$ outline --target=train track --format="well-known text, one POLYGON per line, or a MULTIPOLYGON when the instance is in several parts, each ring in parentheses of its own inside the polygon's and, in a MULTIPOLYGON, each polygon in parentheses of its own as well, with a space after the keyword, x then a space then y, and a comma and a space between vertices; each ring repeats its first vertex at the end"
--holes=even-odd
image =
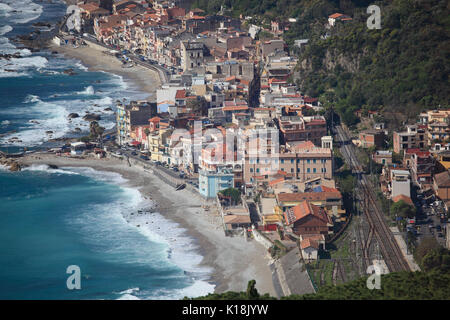
MULTIPOLYGON (((345 131, 339 126, 337 126, 337 135, 342 144, 343 155, 350 165, 352 171, 357 174, 359 188, 364 194, 367 204, 364 209, 364 212, 370 227, 379 243, 382 255, 390 272, 403 271, 403 270, 410 271, 409 265, 405 260, 401 251, 392 233, 388 227, 384 218, 384 215, 380 209, 373 193, 373 187, 369 182, 363 172, 364 171, 362 167, 351 148, 353 145, 346 144, 349 140, 345 131)), ((364 253, 366 259, 368 259, 367 253, 368 249, 367 245, 369 242, 366 242, 364 253)), ((368 241, 372 238, 369 232, 368 241)))

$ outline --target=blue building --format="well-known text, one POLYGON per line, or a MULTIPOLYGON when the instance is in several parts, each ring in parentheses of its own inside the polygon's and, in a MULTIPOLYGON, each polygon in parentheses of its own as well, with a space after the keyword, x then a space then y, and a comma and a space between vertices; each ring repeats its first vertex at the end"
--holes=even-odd
POLYGON ((218 173, 216 172, 209 172, 202 170, 199 173, 199 191, 202 196, 206 198, 215 198, 218 192, 234 186, 234 174, 229 171, 224 170, 218 173))

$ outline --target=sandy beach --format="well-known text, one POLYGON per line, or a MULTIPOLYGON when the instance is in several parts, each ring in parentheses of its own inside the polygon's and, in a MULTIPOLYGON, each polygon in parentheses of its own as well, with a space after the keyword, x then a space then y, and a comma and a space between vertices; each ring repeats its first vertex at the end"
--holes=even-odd
POLYGON ((70 45, 62 46, 58 46, 51 42, 48 47, 49 50, 57 52, 67 57, 78 59, 91 71, 102 71, 112 73, 123 77, 128 82, 135 86, 138 90, 148 94, 147 100, 156 100, 156 91, 160 85, 160 80, 157 72, 141 66, 140 65, 136 65, 131 68, 122 68, 122 64, 116 57, 103 53, 104 49, 101 50, 95 46, 86 46, 75 48, 70 45))
POLYGON ((204 202, 200 195, 185 189, 176 191, 152 174, 145 171, 139 166, 129 166, 126 161, 111 158, 99 159, 92 158, 80 159, 56 156, 51 154, 30 154, 20 160, 21 165, 42 164, 55 165, 59 167, 90 167, 96 170, 114 172, 118 173, 127 180, 130 187, 138 188, 142 195, 155 201, 158 205, 158 212, 167 218, 180 224, 186 231, 188 235, 195 239, 203 257, 202 265, 214 268, 210 281, 216 285, 215 292, 220 293, 226 291, 245 291, 249 280, 255 279, 257 289, 261 294, 268 293, 273 296, 277 296, 272 279, 272 272, 270 268, 270 258, 265 248, 254 240, 247 241, 244 237, 225 237, 221 223, 221 219, 216 210, 206 211, 200 207, 204 202))

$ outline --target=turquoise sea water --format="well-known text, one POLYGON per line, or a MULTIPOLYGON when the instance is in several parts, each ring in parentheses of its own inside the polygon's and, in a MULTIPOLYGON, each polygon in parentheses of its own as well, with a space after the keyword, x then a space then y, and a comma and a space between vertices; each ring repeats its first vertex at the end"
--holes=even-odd
POLYGON ((138 191, 122 186, 123 182, 119 175, 111 173, 102 173, 86 168, 71 168, 64 170, 52 170, 41 166, 17 173, 0 171, 0 299, 120 299, 133 298, 148 299, 181 298, 185 295, 194 295, 210 291, 211 286, 201 280, 203 274, 194 266, 188 266, 193 262, 198 262, 200 257, 183 245, 193 248, 193 241, 182 234, 181 230, 155 213, 139 214, 138 210, 151 204, 142 199, 138 191), (66 284, 69 275, 65 272, 69 265, 78 265, 81 270, 81 290, 68 290, 66 284), (168 229, 174 230, 172 234, 179 242, 179 247, 174 246, 165 235, 168 229), (179 267, 170 255, 175 255, 185 266, 179 267), (197 271, 190 273, 184 271, 190 267, 197 271))
MULTIPOLYGON (((209 270, 197 267, 202 258, 197 252, 195 241, 187 236, 182 228, 157 213, 139 214, 138 210, 153 205, 140 196, 138 191, 127 187, 124 180, 115 174, 100 172, 87 168, 50 169, 45 166, 36 166, 18 173, 11 173, 0 169, 0 299, 162 299, 201 295, 213 291, 213 286, 204 281, 208 276, 209 270), (66 268, 75 264, 81 268, 81 290, 68 290, 66 268)), ((55 19, 65 13, 65 5, 60 1, 34 3, 30 0, 0 1, 0 53, 21 52, 22 58, 0 61, 0 150, 12 152, 50 146, 49 139, 76 135, 75 127, 87 132, 88 124, 79 118, 69 121, 68 114, 74 112, 82 116, 86 111, 101 114, 101 125, 110 128, 114 125, 114 112, 104 109, 115 108, 114 103, 117 99, 135 100, 148 96, 135 90, 118 76, 100 72, 89 72, 79 61, 68 59, 46 52, 32 53, 25 49, 18 49, 9 41, 8 37, 29 31, 31 23, 55 19), (73 68, 76 74, 72 76, 63 73, 68 68, 73 68)))

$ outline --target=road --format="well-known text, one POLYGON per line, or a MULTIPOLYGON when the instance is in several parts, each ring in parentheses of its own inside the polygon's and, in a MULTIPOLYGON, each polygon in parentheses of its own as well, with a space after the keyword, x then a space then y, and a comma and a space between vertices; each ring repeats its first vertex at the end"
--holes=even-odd
POLYGON ((352 144, 348 134, 341 126, 336 126, 335 129, 339 141, 342 145, 341 149, 343 157, 357 177, 358 181, 358 188, 367 204, 364 208, 364 212, 370 227, 373 231, 376 238, 380 246, 381 252, 388 268, 392 272, 405 270, 410 271, 409 266, 404 257, 394 237, 387 224, 383 213, 379 206, 375 192, 376 188, 372 184, 363 172, 363 168, 355 154, 355 146, 352 144))
MULTIPOLYGON (((136 64, 138 64, 142 66, 158 72, 162 84, 163 84, 168 82, 170 78, 171 72, 167 69, 158 64, 151 64, 147 62, 143 61, 136 55, 132 53, 128 53, 126 56, 136 64)), ((110 46, 107 45, 98 41, 92 36, 85 36, 83 34, 80 38, 89 43, 89 42, 103 47, 108 50, 117 50, 117 48, 110 46)))

